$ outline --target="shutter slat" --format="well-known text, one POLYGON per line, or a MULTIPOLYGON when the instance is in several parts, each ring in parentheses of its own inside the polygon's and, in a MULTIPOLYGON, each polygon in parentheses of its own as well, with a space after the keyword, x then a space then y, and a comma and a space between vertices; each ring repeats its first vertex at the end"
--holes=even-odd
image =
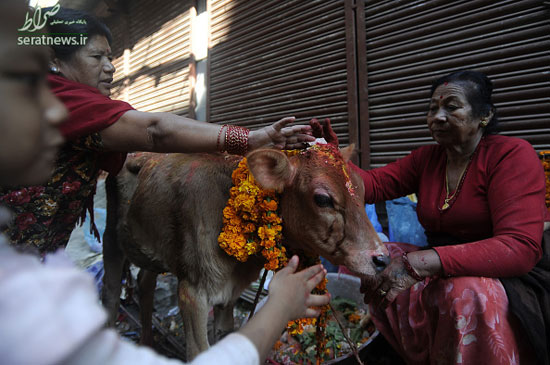
POLYGON ((314 117, 321 118, 330 117, 343 146, 349 142, 348 123, 348 88, 346 30, 344 1, 286 1, 282 2, 253 0, 244 2, 236 1, 211 1, 211 46, 209 58, 208 121, 216 123, 228 123, 241 125, 254 129, 268 125, 285 116, 295 116, 298 123, 303 123, 314 117))
POLYGON ((371 167, 381 166, 407 154, 413 149, 433 142, 428 131, 426 120, 431 84, 436 78, 460 69, 473 69, 486 73, 494 83, 493 101, 497 109, 502 134, 524 138, 537 149, 550 149, 550 7, 540 0, 515 1, 511 0, 491 1, 427 1, 398 3, 391 1, 365 1, 365 14, 368 106, 368 112, 360 123, 369 123, 371 167))
POLYGON ((108 25, 120 29, 112 34, 118 40, 113 43, 113 53, 116 58, 113 63, 117 66, 118 71, 115 78, 117 87, 115 96, 127 95, 128 101, 133 107, 139 110, 149 112, 169 112, 185 115, 189 113, 191 86, 189 82, 190 48, 190 9, 192 5, 192 1, 180 1, 172 0, 163 2, 163 6, 158 6, 158 2, 151 0, 137 0, 129 3, 128 13, 121 15, 129 20, 127 26, 123 29, 119 24, 119 20, 115 18, 108 25), (124 47, 128 49, 128 57, 129 73, 124 75, 124 47), (121 41, 124 36, 128 39, 127 44, 121 41))

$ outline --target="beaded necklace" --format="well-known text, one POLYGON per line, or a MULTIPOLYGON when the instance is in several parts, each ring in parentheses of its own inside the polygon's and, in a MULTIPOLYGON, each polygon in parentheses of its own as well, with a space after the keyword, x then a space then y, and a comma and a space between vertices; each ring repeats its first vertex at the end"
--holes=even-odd
POLYGON ((459 178, 453 194, 450 194, 449 188, 448 177, 448 163, 447 161, 445 172, 445 178, 446 196, 444 200, 444 204, 442 205, 441 210, 445 210, 449 208, 450 206, 449 202, 454 198, 459 191, 459 187, 461 186, 465 173, 469 166, 471 159, 470 159, 464 168, 463 168, 459 178))
POLYGON ((453 194, 450 194, 448 179, 448 158, 447 160, 445 172, 445 180, 446 196, 443 205, 438 209, 441 211, 447 210, 451 205, 460 191, 466 176, 468 170, 475 155, 476 154, 480 144, 481 144, 481 140, 479 141, 474 151, 470 156, 466 165, 463 169, 461 173, 456 186, 453 194))

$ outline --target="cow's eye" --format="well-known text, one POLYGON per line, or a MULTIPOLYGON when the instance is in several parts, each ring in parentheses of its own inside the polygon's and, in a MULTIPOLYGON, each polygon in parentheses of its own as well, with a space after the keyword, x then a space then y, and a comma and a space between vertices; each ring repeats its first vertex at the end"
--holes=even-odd
POLYGON ((316 204, 320 207, 333 207, 333 202, 331 197, 327 195, 319 194, 315 194, 314 196, 314 200, 316 204))

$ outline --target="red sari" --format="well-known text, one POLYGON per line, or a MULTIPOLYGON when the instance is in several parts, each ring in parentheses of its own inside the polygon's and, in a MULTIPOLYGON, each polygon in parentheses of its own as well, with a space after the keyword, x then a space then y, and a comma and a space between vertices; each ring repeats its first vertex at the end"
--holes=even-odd
MULTIPOLYGON (((531 349, 523 334, 523 330, 516 317, 510 312, 506 293, 500 279, 474 276, 446 277, 426 278, 398 296, 392 304, 384 310, 371 308, 373 312, 373 321, 386 340, 398 351, 408 364, 482 364, 486 365, 509 364, 534 364, 536 361, 531 349)), ((400 257, 402 253, 420 249, 413 245, 390 243, 387 246, 392 257, 400 257)))

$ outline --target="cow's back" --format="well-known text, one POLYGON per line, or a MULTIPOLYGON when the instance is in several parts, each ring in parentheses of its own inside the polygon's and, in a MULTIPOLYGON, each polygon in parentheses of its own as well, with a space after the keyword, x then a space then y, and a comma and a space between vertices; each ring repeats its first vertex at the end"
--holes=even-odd
POLYGON ((218 247, 217 238, 222 226, 222 213, 229 196, 231 185, 231 175, 239 160, 238 157, 216 154, 142 154, 128 160, 123 170, 117 178, 119 198, 118 240, 129 259, 137 265, 152 271, 160 272, 169 271, 179 277, 184 277, 191 283, 205 285, 204 280, 218 282, 234 266, 235 262, 218 247))

